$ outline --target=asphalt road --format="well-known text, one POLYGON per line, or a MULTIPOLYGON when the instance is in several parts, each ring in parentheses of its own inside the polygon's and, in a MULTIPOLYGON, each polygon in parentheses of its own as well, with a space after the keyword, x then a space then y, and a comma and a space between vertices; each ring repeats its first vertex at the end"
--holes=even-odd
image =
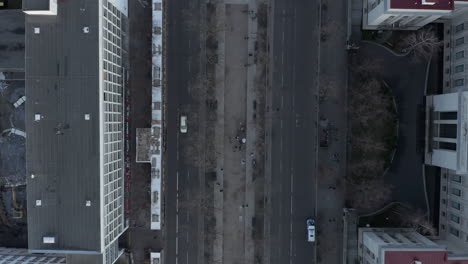
POLYGON ((271 177, 272 185, 270 195, 271 212, 270 219, 270 263, 274 264, 295 263, 315 263, 315 244, 307 242, 306 219, 315 216, 317 198, 316 189, 317 130, 316 126, 318 106, 317 96, 318 49, 320 36, 318 27, 319 17, 319 0, 292 1, 288 0, 275 0, 273 5, 272 54, 272 80, 271 97, 272 103, 270 111, 272 120, 271 141, 271 177))
POLYGON ((166 65, 166 107, 167 111, 165 116, 166 132, 166 153, 164 181, 165 209, 163 232, 165 240, 164 257, 164 262, 168 264, 186 264, 198 263, 200 242, 198 243, 201 236, 198 227, 201 215, 197 204, 192 202, 200 190, 200 180, 198 168, 188 160, 192 159, 188 150, 199 144, 197 135, 198 131, 194 113, 198 110, 198 105, 192 84, 198 75, 200 68, 200 43, 198 26, 200 17, 200 0, 172 0, 166 2, 167 14, 167 22, 166 65), (178 123, 181 114, 186 114, 188 118, 188 134, 180 134, 178 123))

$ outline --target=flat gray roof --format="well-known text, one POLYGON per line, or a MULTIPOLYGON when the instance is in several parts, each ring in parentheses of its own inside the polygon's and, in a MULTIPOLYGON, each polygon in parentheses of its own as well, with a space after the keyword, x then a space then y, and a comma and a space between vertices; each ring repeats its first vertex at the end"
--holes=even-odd
POLYGON ((28 10, 49 10, 49 6, 50 4, 49 0, 22 0, 22 5, 23 10, 27 11, 28 10))
POLYGON ((25 42, 25 16, 22 10, 0 10, 0 71, 6 71, 13 70, 24 71, 25 42))
POLYGON ((96 0, 83 0, 81 1, 58 1, 58 16, 26 15, 26 119, 26 154, 28 221, 28 244, 30 250, 71 251, 101 251, 100 202, 99 117, 98 27, 98 9, 96 0), (55 244, 43 244, 44 236, 55 237, 55 244), (85 11, 80 11, 80 4, 85 1, 88 7, 85 11), (88 34, 83 33, 83 26, 91 27, 88 34), (41 121, 35 121, 35 114, 41 115, 41 121), (85 120, 85 114, 90 114, 91 120, 85 120), (36 206, 36 200, 41 200, 41 206, 36 206), (86 206, 86 200, 91 201, 91 207, 86 206), (39 34, 35 34, 34 28, 39 28, 39 34))
POLYGON ((67 264, 102 264, 103 262, 103 256, 102 254, 94 255, 74 254, 70 254, 72 255, 67 255, 67 264))

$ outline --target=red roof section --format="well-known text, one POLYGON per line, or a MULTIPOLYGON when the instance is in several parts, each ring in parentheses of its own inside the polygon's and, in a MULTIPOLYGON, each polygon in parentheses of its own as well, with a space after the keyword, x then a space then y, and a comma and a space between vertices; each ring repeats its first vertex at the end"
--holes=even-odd
POLYGON ((447 260, 447 251, 385 251, 385 264, 412 264, 416 261, 420 261, 424 264, 468 264, 468 259, 464 260, 447 260))
POLYGON ((423 4, 423 0, 390 0, 390 8, 393 9, 404 9, 427 10, 442 10, 444 11, 449 10, 453 10, 454 8, 454 1, 452 0, 425 0, 425 2, 431 3, 435 3, 433 4, 423 4))

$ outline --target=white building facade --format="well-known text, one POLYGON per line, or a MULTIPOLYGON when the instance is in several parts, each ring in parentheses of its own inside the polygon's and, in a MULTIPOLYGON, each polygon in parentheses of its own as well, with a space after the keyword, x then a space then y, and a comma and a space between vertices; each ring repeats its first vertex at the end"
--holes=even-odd
POLYGON ((358 254, 359 262, 366 264, 394 264, 385 262, 387 252, 388 253, 402 250, 409 251, 435 251, 446 252, 445 247, 437 244, 411 229, 368 228, 359 228, 358 254))
POLYGON ((466 0, 451 1, 453 0, 416 0, 412 1, 400 0, 364 0, 363 28, 371 30, 382 29, 393 29, 398 30, 405 29, 412 30, 420 28, 441 18, 449 18, 453 16, 456 16, 464 11, 468 5, 466 0))

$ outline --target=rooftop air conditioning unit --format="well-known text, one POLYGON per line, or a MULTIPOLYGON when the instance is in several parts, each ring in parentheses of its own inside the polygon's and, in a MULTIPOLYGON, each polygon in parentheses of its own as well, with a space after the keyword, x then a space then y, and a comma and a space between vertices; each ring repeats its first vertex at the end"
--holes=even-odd
POLYGON ((46 244, 54 244, 55 242, 55 237, 43 237, 43 243, 46 244))

